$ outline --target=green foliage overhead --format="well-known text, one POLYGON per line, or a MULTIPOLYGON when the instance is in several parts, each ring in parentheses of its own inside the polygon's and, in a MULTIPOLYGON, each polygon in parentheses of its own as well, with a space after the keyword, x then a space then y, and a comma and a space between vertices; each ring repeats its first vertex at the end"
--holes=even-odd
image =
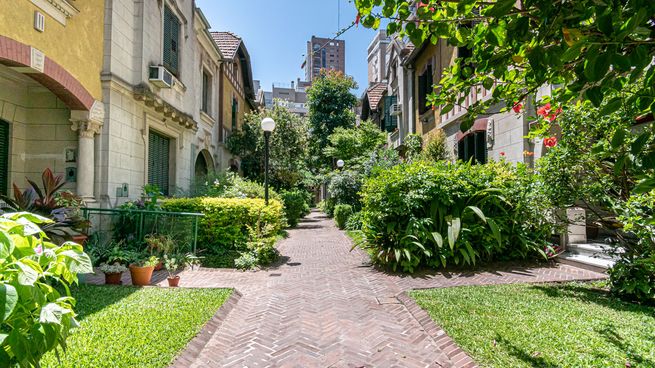
POLYGON ((210 288, 200 289, 181 288, 177 289, 161 288, 141 288, 126 286, 120 287, 81 285, 71 291, 78 301, 77 308, 79 313, 80 325, 68 340, 68 348, 65 353, 60 354, 61 365, 54 354, 48 354, 43 361, 43 367, 85 368, 169 367, 176 355, 182 351, 190 340, 197 335, 205 324, 216 312, 231 294, 231 290, 210 288))
POLYGON ((329 145, 324 150, 324 155, 335 161, 339 159, 343 159, 347 167, 360 162, 363 159, 368 159, 371 153, 381 146, 386 143, 386 133, 381 131, 375 124, 369 121, 364 121, 358 126, 349 128, 337 127, 332 134, 328 137, 329 145))
POLYGON ((84 253, 81 245, 69 242, 59 246, 45 240, 45 234, 38 226, 53 222, 38 215, 23 212, 3 214, 0 219, 0 367, 39 367, 43 355, 50 351, 64 349, 71 329, 77 325, 74 308, 76 300, 68 292, 70 286, 78 282, 77 274, 93 272, 90 257, 84 253))
POLYGON ((322 154, 329 143, 328 137, 339 127, 348 128, 355 126, 355 116, 353 109, 357 103, 357 97, 350 91, 358 86, 353 79, 340 72, 332 70, 323 70, 319 76, 313 80, 312 85, 307 92, 307 101, 309 108, 310 150, 310 160, 314 169, 331 168, 333 163, 322 154))
POLYGON ((475 118, 494 104, 503 103, 510 107, 525 100, 545 84, 565 86, 554 92, 555 101, 561 106, 579 98, 591 101, 596 107, 611 99, 607 109, 609 113, 623 104, 639 107, 634 116, 655 111, 655 68, 651 62, 655 53, 655 3, 651 0, 581 0, 559 1, 545 0, 523 1, 506 0, 488 1, 484 0, 420 1, 414 19, 410 10, 411 0, 356 0, 355 4, 364 26, 378 28, 380 18, 388 18, 387 34, 408 35, 414 44, 445 42, 452 46, 467 48, 472 51, 470 57, 460 58, 445 71, 429 103, 442 107, 442 115, 460 103, 472 88, 484 87, 493 91, 490 99, 477 102, 469 108, 462 130, 468 130, 475 118), (621 96, 616 100, 610 96, 624 89, 625 85, 638 81, 639 86, 633 94, 621 96))
POLYGON ((276 127, 270 136, 269 183, 276 189, 290 189, 300 184, 304 179, 308 147, 307 122, 284 107, 276 106, 271 110, 265 110, 247 114, 241 130, 233 133, 228 139, 227 146, 231 153, 241 158, 241 168, 246 178, 259 182, 264 182, 264 165, 265 151, 264 134, 260 126, 262 118, 271 117, 276 121, 276 127))

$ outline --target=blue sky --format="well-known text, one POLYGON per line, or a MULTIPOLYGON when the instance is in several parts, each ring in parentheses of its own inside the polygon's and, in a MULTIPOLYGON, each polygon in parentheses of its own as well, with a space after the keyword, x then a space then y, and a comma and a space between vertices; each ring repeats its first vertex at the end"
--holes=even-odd
MULTIPOLYGON (((230 31, 242 37, 251 56, 254 79, 260 79, 265 90, 270 90, 273 82, 289 83, 299 77, 304 80, 304 72, 301 67, 306 48, 306 43, 313 35, 321 37, 334 37, 338 27, 338 9, 341 9, 340 23, 342 28, 352 23, 356 16, 354 4, 347 0, 196 0, 196 5, 200 7, 214 30, 223 31, 230 31)), ((367 84, 367 48, 376 33, 372 30, 359 26, 348 31, 340 38, 346 40, 346 73, 354 77, 359 86, 358 98, 367 84)))

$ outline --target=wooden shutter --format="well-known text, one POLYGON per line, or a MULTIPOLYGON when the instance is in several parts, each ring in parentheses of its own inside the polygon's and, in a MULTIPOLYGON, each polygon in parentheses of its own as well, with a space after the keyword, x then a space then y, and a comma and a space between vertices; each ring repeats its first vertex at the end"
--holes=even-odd
POLYGON ((425 93, 426 75, 428 73, 422 73, 418 78, 418 108, 419 114, 423 114, 426 110, 426 97, 425 93))
POLYGON ((481 164, 485 164, 487 160, 486 136, 486 131, 475 132, 475 159, 476 163, 481 164))
POLYGON ((150 130, 149 137, 148 177, 148 183, 152 185, 157 185, 164 195, 169 195, 169 180, 170 174, 169 170, 170 154, 170 139, 150 130))
POLYGON ((0 193, 6 195, 7 193, 9 173, 8 160, 9 162, 9 125, 7 122, 0 120, 0 193))
POLYGON ((391 111, 392 105, 397 104, 397 96, 385 96, 384 105, 384 129, 388 132, 392 132, 397 126, 397 116, 391 115, 392 109, 391 111))
POLYGON ((238 105, 238 101, 235 99, 233 99, 232 106, 232 131, 234 132, 237 128, 237 123, 238 105))
POLYGON ((165 7, 164 16, 163 60, 164 66, 170 71, 177 76, 179 71, 179 40, 180 22, 169 7, 165 7))
POLYGON ((209 108, 210 102, 210 78, 206 71, 205 73, 203 70, 202 96, 202 111, 209 114, 210 112, 209 108))

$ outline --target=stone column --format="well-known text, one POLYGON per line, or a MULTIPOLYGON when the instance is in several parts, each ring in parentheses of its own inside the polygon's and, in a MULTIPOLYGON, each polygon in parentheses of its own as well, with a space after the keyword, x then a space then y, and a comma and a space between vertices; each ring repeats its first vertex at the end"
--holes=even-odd
POLYGON ((104 109, 101 102, 96 101, 90 111, 71 111, 71 129, 78 132, 79 136, 78 141, 77 164, 77 194, 87 202, 94 202, 95 162, 95 135, 100 133, 102 128, 104 116, 104 109))

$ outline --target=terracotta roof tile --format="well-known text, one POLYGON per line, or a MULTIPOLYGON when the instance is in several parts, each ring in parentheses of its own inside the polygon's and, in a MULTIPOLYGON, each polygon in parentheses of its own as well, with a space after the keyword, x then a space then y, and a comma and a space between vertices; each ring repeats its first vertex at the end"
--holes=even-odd
POLYGON ((212 37, 214 41, 220 50, 224 57, 230 59, 234 58, 241 43, 242 39, 238 36, 230 32, 211 32, 212 37))
POLYGON ((379 103, 387 89, 386 83, 378 83, 369 87, 366 94, 368 98, 369 104, 371 110, 377 110, 379 103))

